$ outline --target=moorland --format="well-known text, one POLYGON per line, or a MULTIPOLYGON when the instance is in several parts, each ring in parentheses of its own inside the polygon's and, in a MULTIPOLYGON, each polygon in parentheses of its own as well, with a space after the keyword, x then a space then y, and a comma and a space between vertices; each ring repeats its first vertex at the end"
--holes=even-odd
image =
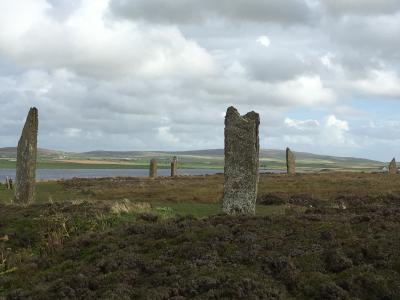
POLYGON ((290 176, 283 174, 262 174, 260 178, 256 216, 229 217, 219 213, 223 187, 223 174, 172 178, 126 178, 76 179, 37 183, 37 203, 26 207, 11 205, 12 192, 0 185, 0 298, 11 299, 347 299, 400 299, 400 176, 382 173, 342 172, 322 172, 290 176))

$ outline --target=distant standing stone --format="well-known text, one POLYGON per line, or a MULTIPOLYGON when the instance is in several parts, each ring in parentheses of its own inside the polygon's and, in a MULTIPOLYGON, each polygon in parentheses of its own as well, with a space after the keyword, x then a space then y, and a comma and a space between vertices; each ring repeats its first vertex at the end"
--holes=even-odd
POLYGON ((149 175, 150 178, 156 178, 157 176, 157 161, 154 159, 153 158, 150 162, 150 166, 149 175))
POLYGON ((245 214, 255 214, 255 210, 257 193, 259 176, 259 125, 260 123, 259 114, 252 111, 242 117, 234 107, 228 107, 225 118, 225 144, 224 191, 222 206, 222 211, 230 215, 245 214))
POLYGON ((291 148, 287 148, 286 151, 286 158, 287 170, 287 174, 296 174, 296 165, 295 158, 296 160, 294 153, 289 149, 291 148))
POLYGON ((177 157, 174 157, 171 162, 171 177, 176 177, 177 175, 177 157))
POLYGON ((395 158, 393 158, 389 165, 389 169, 388 170, 389 174, 397 174, 398 172, 398 170, 395 158))
POLYGON ((18 143, 17 154, 16 176, 15 183, 15 202, 22 204, 32 204, 35 200, 35 181, 36 171, 37 149, 38 119, 38 112, 37 108, 31 108, 28 114, 20 139, 18 143))

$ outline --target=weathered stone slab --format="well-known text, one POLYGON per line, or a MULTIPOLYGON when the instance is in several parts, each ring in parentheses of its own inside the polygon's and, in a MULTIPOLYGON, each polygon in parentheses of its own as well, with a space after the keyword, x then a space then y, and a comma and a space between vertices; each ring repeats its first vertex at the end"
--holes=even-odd
POLYGON ((389 165, 388 172, 390 174, 397 174, 398 172, 398 170, 395 158, 394 157, 392 161, 391 161, 389 165))
POLYGON ((171 162, 171 177, 176 177, 177 175, 177 157, 174 157, 171 162))
POLYGON ((38 110, 33 107, 29 111, 20 139, 18 143, 17 154, 16 179, 15 180, 15 202, 22 204, 32 204, 35 200, 35 183, 36 171, 37 149, 38 119, 38 110))
POLYGON ((286 151, 286 158, 287 170, 287 174, 296 174, 296 166, 295 157, 294 153, 289 149, 291 148, 287 148, 286 151))
POLYGON ((157 161, 154 159, 153 158, 150 162, 149 177, 152 178, 156 178, 157 176, 157 161))
POLYGON ((252 111, 242 117, 234 107, 228 107, 225 119, 225 156, 224 179, 224 194, 222 204, 222 211, 230 215, 245 214, 255 214, 255 209, 259 176, 259 125, 260 123, 259 114, 252 111))

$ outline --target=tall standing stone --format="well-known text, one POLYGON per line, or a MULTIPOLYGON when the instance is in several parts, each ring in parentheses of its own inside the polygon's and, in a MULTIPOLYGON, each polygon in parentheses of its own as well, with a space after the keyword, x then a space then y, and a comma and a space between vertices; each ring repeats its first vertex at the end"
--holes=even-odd
POLYGON ((177 157, 174 157, 171 162, 171 177, 176 177, 177 175, 177 157))
POLYGON ((150 162, 149 177, 152 178, 156 178, 157 176, 157 161, 154 159, 153 158, 150 162))
POLYGON ((296 172, 296 165, 295 158, 296 160, 294 153, 289 149, 291 148, 287 148, 286 151, 286 158, 287 170, 287 174, 295 174, 296 172))
POLYGON ((260 123, 259 114, 252 111, 242 117, 234 107, 228 107, 225 119, 225 144, 224 191, 222 206, 222 211, 230 215, 245 214, 255 214, 255 209, 259 176, 259 125, 260 123))
POLYGON ((38 119, 38 112, 37 108, 31 108, 28 114, 20 139, 18 143, 15 188, 15 202, 22 204, 32 204, 35 200, 35 179, 36 171, 37 149, 38 119))
POLYGON ((395 158, 393 158, 389 165, 389 169, 388 170, 389 174, 397 174, 398 172, 397 164, 396 163, 395 158))

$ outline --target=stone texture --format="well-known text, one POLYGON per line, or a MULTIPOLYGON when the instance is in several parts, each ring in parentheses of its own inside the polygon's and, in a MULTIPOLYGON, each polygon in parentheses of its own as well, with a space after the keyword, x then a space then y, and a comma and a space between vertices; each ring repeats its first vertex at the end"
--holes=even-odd
POLYGON ((394 159, 390 162, 388 170, 389 174, 397 174, 398 172, 397 164, 396 163, 395 158, 392 158, 394 159))
POLYGON ((177 157, 174 157, 171 162, 171 177, 176 177, 177 175, 177 157))
POLYGON ((10 190, 11 189, 10 185, 10 181, 9 177, 6 177, 5 185, 7 190, 10 190))
POLYGON ((287 170, 287 174, 296 174, 296 165, 295 158, 296 160, 294 153, 289 149, 291 148, 287 148, 286 151, 286 158, 287 170))
POLYGON ((254 214, 256 202, 259 174, 259 126, 260 122, 259 115, 252 111, 242 117, 234 107, 228 107, 225 119, 225 151, 224 184, 224 194, 222 204, 222 211, 230 215, 245 214, 254 214))
POLYGON ((15 180, 15 203, 28 204, 35 202, 35 181, 36 171, 37 149, 38 119, 38 110, 35 108, 31 108, 28 114, 20 139, 18 143, 17 154, 16 179, 15 180))
POLYGON ((154 159, 153 158, 150 162, 149 177, 152 178, 156 178, 157 176, 157 161, 154 159))
POLYGON ((8 178, 8 185, 7 185, 9 190, 12 190, 13 188, 13 179, 12 178, 8 178))

